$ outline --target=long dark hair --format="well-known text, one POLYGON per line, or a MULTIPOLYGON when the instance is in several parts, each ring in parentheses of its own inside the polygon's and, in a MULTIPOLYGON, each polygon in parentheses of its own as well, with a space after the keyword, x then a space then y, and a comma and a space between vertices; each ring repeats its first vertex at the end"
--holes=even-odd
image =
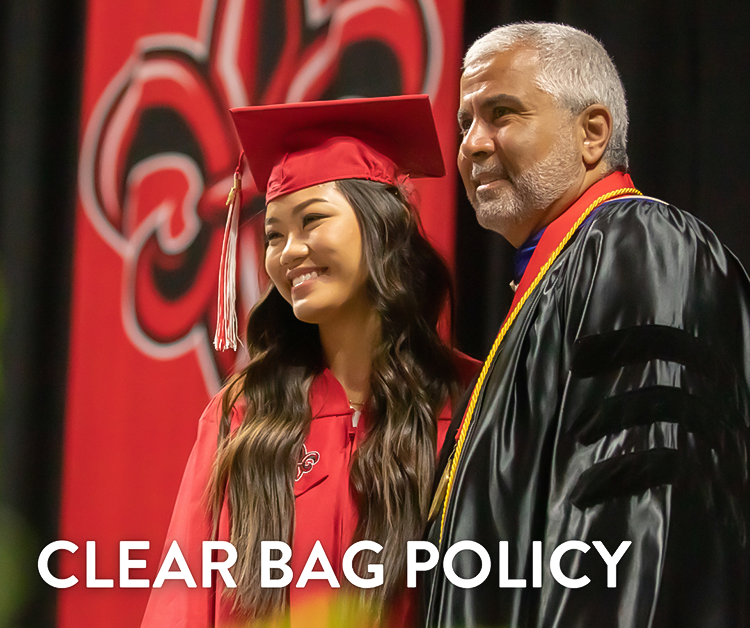
MULTIPOLYGON (((384 586, 362 590, 361 596, 379 608, 398 593, 404 582, 406 541, 420 538, 426 521, 436 458, 437 417, 443 405, 456 394, 457 375, 451 350, 439 337, 438 324, 446 305, 452 306, 451 276, 443 260, 423 235, 415 210, 397 187, 375 182, 353 179, 336 181, 337 188, 353 208, 361 231, 369 297, 380 318, 381 338, 373 353, 368 406, 368 431, 351 459, 350 488, 359 515, 354 540, 372 540, 384 547, 378 557, 384 568, 384 586)), ((308 397, 311 381, 325 367, 317 326, 299 321, 273 285, 250 313, 246 332, 250 363, 230 384, 223 400, 224 414, 219 433, 219 445, 210 492, 215 525, 227 494, 231 516, 230 540, 239 552, 233 574, 238 586, 233 592, 235 609, 255 617, 269 616, 286 608, 285 590, 260 587, 260 542, 274 539, 291 544, 294 525, 294 484, 296 464, 312 420, 308 397), (247 407, 242 424, 230 438, 229 410, 242 395, 247 407)), ((362 574, 368 552, 362 552, 356 570, 362 574)))

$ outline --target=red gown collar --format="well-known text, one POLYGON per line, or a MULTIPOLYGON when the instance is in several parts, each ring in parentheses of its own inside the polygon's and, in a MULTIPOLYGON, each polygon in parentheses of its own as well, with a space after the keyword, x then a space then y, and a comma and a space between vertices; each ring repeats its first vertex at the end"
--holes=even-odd
POLYGON ((348 399, 343 387, 328 368, 327 368, 314 378, 310 388, 309 399, 312 417, 314 419, 330 416, 341 416, 352 412, 348 399))
MULTIPOLYGON (((327 367, 318 375, 314 379, 311 385, 309 395, 309 402, 313 419, 351 414, 352 410, 344 388, 327 367)), ((476 372, 479 363, 469 358, 464 358, 465 365, 459 367, 471 374, 462 378, 466 380, 465 385, 476 372)), ((445 403, 437 419, 444 420, 450 420, 452 415, 452 407, 450 403, 445 403)))

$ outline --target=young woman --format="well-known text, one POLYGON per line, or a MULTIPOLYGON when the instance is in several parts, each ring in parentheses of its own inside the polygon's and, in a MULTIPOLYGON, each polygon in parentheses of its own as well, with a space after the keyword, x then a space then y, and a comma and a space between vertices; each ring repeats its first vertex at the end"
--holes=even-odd
MULTIPOLYGON (((194 573, 200 573, 201 542, 210 539, 229 540, 238 553, 232 573, 237 588, 229 588, 216 570, 210 587, 188 588, 183 581, 169 581, 153 592, 142 627, 230 625, 288 614, 292 625, 310 625, 310 610, 330 601, 338 586, 351 597, 366 602, 379 622, 404 626, 410 613, 410 596, 405 587, 406 543, 421 538, 430 503, 436 456, 451 418, 451 401, 477 370, 478 363, 452 351, 438 336, 438 322, 451 294, 449 273, 443 261, 421 233, 404 172, 419 176, 441 175, 443 167, 428 101, 423 96, 385 99, 294 104, 234 111, 235 122, 258 190, 266 190, 265 268, 273 284, 249 316, 246 339, 250 362, 211 403, 201 419, 198 438, 183 479, 166 545, 177 540, 194 573), (291 548, 291 557, 281 556, 291 569, 291 582, 282 588, 264 583, 261 564, 280 555, 263 554, 262 541, 282 541, 291 548), (369 564, 382 564, 383 584, 372 589, 349 586, 342 567, 348 547, 362 540, 376 542, 383 550, 357 553, 351 566, 358 578, 373 578, 369 564), (404 151, 405 141, 417 149, 404 151)), ((279 581, 285 572, 277 568, 265 575, 279 581)))

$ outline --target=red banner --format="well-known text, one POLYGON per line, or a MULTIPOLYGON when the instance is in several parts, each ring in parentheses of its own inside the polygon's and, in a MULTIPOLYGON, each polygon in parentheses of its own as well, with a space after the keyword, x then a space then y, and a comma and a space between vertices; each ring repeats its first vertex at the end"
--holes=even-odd
MULTIPOLYGON (((289 0, 281 3, 256 0, 135 0, 125 3, 89 0, 83 104, 68 395, 60 537, 78 545, 76 553, 60 550, 56 577, 77 576, 78 582, 60 593, 59 622, 60 627, 138 627, 149 593, 149 586, 121 587, 120 541, 148 541, 149 549, 130 550, 130 560, 145 560, 145 567, 134 564, 129 577, 154 582, 174 499, 202 409, 240 358, 231 352, 217 354, 213 348, 218 266, 226 209, 224 204, 238 156, 238 144, 227 112, 230 107, 290 101, 424 92, 431 95, 449 176, 439 181, 419 181, 423 223, 432 240, 451 260, 453 245, 455 109, 460 58, 462 3, 458 0, 289 0)), ((239 250, 240 304, 245 316, 261 291, 259 222, 250 217, 262 208, 262 199, 247 188, 239 250)))

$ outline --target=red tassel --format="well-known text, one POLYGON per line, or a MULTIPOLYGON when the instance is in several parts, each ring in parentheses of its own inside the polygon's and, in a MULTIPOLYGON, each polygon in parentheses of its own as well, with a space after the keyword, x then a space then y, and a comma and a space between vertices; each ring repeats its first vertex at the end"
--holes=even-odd
POLYGON ((243 152, 233 178, 233 186, 229 193, 226 204, 229 208, 223 241, 219 273, 218 305, 216 331, 214 341, 214 346, 216 350, 236 349, 238 341, 238 325, 236 309, 236 280, 237 244, 239 225, 239 217, 242 204, 241 173, 243 152))

